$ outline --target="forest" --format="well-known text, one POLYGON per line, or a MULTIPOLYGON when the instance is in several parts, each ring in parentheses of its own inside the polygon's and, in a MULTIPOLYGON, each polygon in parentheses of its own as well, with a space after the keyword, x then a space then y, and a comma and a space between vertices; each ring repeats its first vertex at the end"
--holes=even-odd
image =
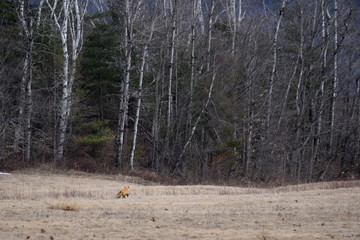
POLYGON ((25 166, 36 166, 40 164, 54 164, 59 167, 94 172, 150 173, 180 180, 184 183, 240 184, 247 181, 284 184, 360 178, 360 3, 355 0, 108 0, 0 0, 0 170, 9 171, 25 166))

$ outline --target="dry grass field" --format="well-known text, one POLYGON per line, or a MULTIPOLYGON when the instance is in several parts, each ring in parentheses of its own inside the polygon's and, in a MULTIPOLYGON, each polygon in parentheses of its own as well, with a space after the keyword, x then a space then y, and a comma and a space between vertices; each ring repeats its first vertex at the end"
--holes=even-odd
POLYGON ((0 175, 0 239, 247 239, 305 239, 360 239, 360 181, 342 182, 333 182, 263 189, 214 186, 162 186, 144 182, 139 179, 117 175, 108 176, 73 172, 61 173, 32 170, 14 172, 10 175, 0 175), (116 199, 115 195, 125 185, 130 186, 131 192, 128 198, 116 199))

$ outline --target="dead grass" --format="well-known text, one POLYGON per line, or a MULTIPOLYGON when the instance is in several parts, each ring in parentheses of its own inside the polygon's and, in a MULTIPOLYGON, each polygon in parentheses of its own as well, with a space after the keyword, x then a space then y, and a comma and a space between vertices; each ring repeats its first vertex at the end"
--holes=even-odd
POLYGON ((360 187, 360 180, 353 181, 344 181, 315 183, 296 185, 292 185, 280 187, 270 188, 255 188, 233 187, 224 186, 204 185, 177 186, 139 186, 135 193, 137 194, 150 196, 163 195, 227 195, 250 194, 279 193, 294 192, 304 191, 319 190, 333 189, 344 188, 351 188, 360 187))
POLYGON ((0 239, 80 239, 241 239, 276 239, 283 240, 292 239, 297 240, 320 239, 360 239, 360 181, 318 183, 289 186, 267 189, 204 185, 182 186, 167 186, 142 184, 136 179, 119 175, 108 176, 78 173, 16 172, 9 176, 0 176, 0 239), (125 199, 115 199, 116 193, 125 185, 131 188, 130 196, 125 199))
POLYGON ((144 185, 139 183, 138 177, 134 177, 118 175, 106 176, 72 171, 66 174, 52 173, 47 173, 43 171, 30 172, 26 171, 24 173, 14 173, 11 175, 0 175, 0 200, 37 200, 50 198, 53 199, 76 198, 97 199, 107 199, 115 196, 118 191, 122 189, 124 185, 136 186, 135 188, 131 187, 131 195, 140 196, 163 196, 161 195, 169 196, 174 195, 178 196, 187 195, 228 195, 251 194, 280 193, 345 188, 353 188, 360 187, 360 180, 346 181, 338 181, 293 185, 271 188, 251 188, 207 185, 192 185, 172 186, 152 185, 148 182, 144 185), (43 182, 48 183, 43 186, 43 182))
POLYGON ((59 199, 57 200, 49 201, 47 204, 49 205, 49 209, 61 210, 68 211, 79 211, 83 209, 84 208, 84 204, 82 200, 80 199, 59 199))

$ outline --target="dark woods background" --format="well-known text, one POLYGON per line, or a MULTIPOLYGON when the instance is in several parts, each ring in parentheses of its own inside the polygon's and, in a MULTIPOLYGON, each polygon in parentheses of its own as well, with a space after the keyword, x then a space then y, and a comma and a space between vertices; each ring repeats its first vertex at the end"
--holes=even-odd
POLYGON ((8 171, 25 166, 36 166, 43 163, 54 163, 61 167, 96 172, 109 172, 120 171, 149 176, 161 176, 165 179, 175 178, 184 183, 213 183, 242 184, 248 181, 279 184, 360 178, 360 8, 356 0, 282 0, 272 2, 260 0, 157 0, 152 1, 130 0, 117 1, 51 0, 29 1, 0 0, 0 169, 8 171))

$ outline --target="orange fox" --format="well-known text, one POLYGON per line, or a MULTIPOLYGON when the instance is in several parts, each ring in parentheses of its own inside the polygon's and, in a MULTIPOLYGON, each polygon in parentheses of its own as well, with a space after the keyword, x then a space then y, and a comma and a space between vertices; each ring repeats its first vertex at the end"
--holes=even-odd
POLYGON ((129 196, 129 186, 126 187, 126 185, 122 190, 117 193, 116 197, 119 198, 124 198, 129 196))

